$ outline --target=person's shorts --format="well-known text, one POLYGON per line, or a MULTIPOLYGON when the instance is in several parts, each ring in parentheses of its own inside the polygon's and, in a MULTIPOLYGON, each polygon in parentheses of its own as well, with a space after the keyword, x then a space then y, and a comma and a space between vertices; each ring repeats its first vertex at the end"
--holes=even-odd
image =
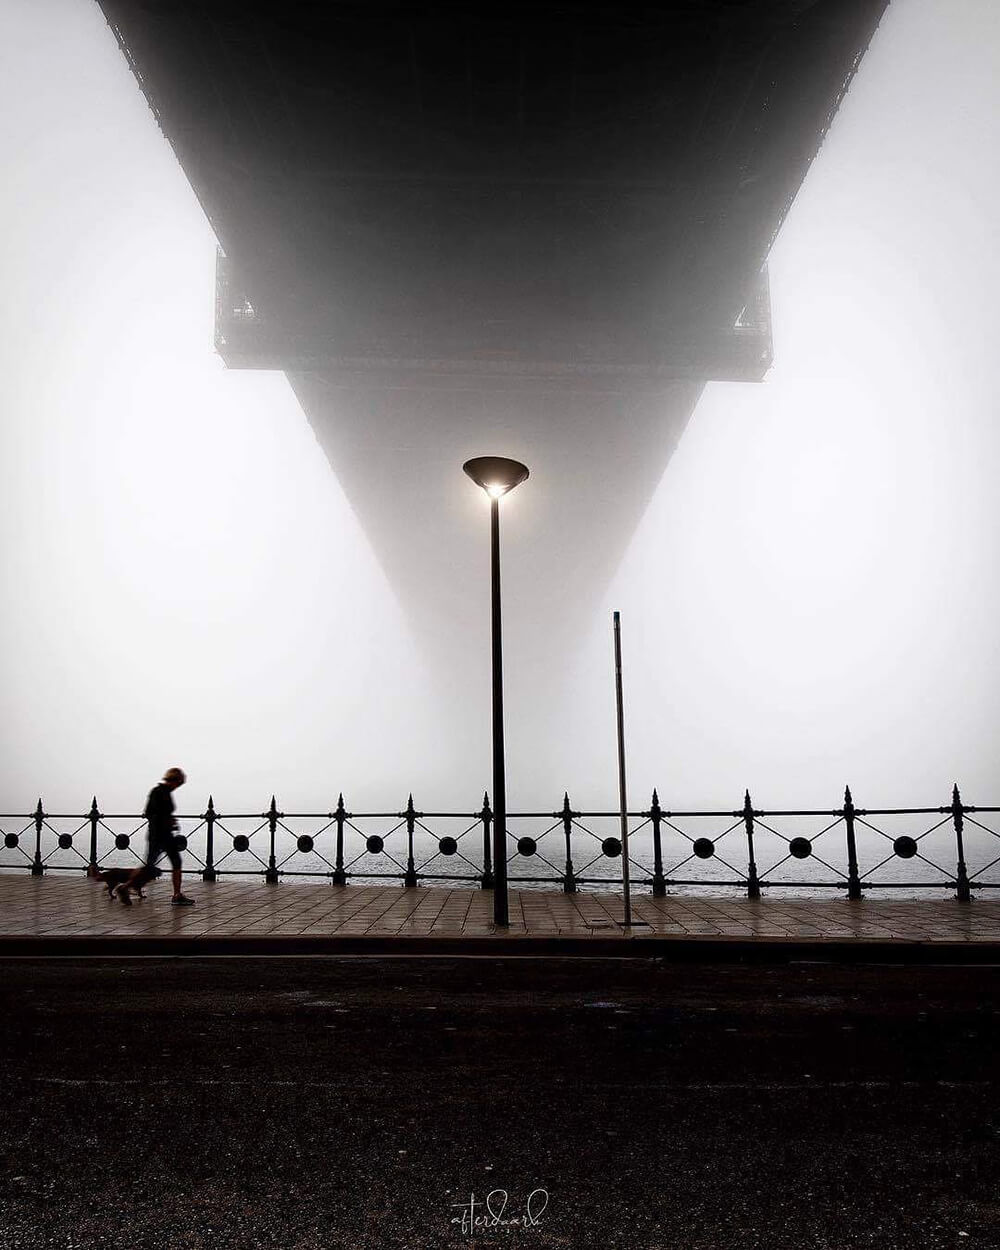
POLYGON ((147 848, 146 866, 149 870, 154 868, 158 859, 163 855, 167 857, 173 869, 180 870, 181 866, 181 858, 175 835, 170 832, 155 834, 150 831, 147 848))

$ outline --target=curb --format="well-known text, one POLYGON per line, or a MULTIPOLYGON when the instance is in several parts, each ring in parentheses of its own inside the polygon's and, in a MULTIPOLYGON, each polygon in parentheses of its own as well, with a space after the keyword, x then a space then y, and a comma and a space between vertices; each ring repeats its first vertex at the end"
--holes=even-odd
POLYGON ((379 937, 334 935, 242 936, 33 936, 0 936, 0 959, 32 957, 138 957, 257 956, 506 957, 646 958, 677 962, 785 963, 795 961, 901 964, 1000 964, 1000 943, 991 941, 830 939, 799 940, 770 937, 736 940, 722 936, 687 938, 653 936, 604 938, 490 936, 480 937, 379 937))

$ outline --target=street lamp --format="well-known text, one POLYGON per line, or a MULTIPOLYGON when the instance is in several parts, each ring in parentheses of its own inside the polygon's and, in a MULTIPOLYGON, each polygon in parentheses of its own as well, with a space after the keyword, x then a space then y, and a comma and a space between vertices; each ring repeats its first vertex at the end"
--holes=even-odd
POLYGON ((526 479, 530 472, 524 464, 507 458, 485 456, 469 460, 463 466, 464 472, 489 495, 491 504, 492 656, 493 704, 493 809, 494 925, 505 927, 509 925, 506 862, 506 809, 503 715, 501 620, 499 509, 499 499, 526 479))

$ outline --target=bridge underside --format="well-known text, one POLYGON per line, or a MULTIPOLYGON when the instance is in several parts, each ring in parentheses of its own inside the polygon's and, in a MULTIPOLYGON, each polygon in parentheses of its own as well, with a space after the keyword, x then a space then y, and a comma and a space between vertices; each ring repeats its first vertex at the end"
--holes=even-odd
POLYGON ((462 460, 477 454, 509 454, 529 463, 533 477, 510 504, 526 621, 571 622, 613 568, 708 379, 760 380, 771 361, 766 255, 888 0, 678 0, 597 8, 579 3, 431 4, 365 3, 286 4, 224 0, 99 0, 220 241, 216 346, 229 367, 284 369, 403 601, 428 637, 450 636, 484 611, 485 534, 471 534, 462 460))

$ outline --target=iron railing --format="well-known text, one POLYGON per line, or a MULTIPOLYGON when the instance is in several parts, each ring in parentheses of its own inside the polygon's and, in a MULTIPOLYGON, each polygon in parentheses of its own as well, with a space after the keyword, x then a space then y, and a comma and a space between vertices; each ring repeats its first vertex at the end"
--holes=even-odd
MULTIPOLYGON (((664 810, 654 789, 649 809, 629 813, 629 864, 634 884, 662 897, 672 887, 738 887, 755 899, 768 887, 844 890, 848 899, 860 899, 865 889, 950 889, 960 901, 970 901, 973 890, 1000 888, 1000 880, 986 876, 1000 861, 1000 832, 979 819, 1000 809, 963 804, 956 784, 949 804, 937 807, 857 808, 847 788, 842 806, 833 809, 769 810, 754 808, 748 792, 740 808, 715 811, 664 810), (892 879, 903 864, 909 879, 892 879)), ((349 880, 397 879, 410 888, 422 881, 466 881, 492 889, 491 810, 488 795, 477 812, 418 811, 411 795, 403 811, 353 813, 340 796, 332 812, 285 813, 274 798, 265 812, 228 814, 216 809, 212 796, 200 815, 178 813, 180 847, 208 882, 223 876, 259 875, 270 885, 284 877, 319 878, 341 886, 349 880)), ((508 813, 508 877, 511 885, 559 885, 567 893, 588 886, 616 887, 620 880, 620 812, 574 810, 567 794, 559 810, 508 813)), ((32 813, 0 815, 5 854, 0 869, 25 868, 36 877, 48 871, 85 871, 92 865, 109 866, 108 856, 117 853, 117 863, 138 864, 145 844, 143 817, 102 813, 95 796, 87 813, 47 813, 40 798, 32 813)))

